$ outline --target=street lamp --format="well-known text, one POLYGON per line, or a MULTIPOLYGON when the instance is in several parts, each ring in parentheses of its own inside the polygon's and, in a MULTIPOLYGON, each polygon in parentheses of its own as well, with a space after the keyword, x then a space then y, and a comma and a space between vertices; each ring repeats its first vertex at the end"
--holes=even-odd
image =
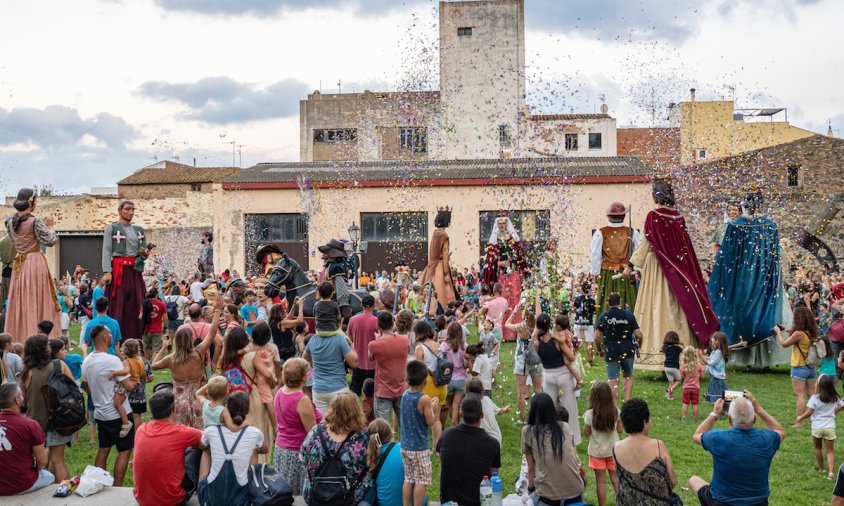
POLYGON ((359 255, 361 253, 359 248, 360 244, 360 228, 354 221, 348 228, 348 232, 351 244, 352 255, 350 259, 351 266, 354 270, 354 285, 357 290, 359 287, 360 274, 359 270, 361 266, 359 255))

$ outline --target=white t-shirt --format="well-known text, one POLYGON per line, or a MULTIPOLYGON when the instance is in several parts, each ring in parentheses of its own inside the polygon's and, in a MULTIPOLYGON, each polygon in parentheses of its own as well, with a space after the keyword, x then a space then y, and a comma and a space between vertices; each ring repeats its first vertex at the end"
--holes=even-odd
POLYGON ((492 365, 486 354, 480 354, 475 357, 472 367, 472 372, 477 373, 478 377, 482 382, 484 390, 492 390, 492 365))
POLYGON ((811 429, 826 429, 830 428, 834 429, 836 425, 835 421, 836 407, 844 407, 844 400, 840 399, 837 402, 827 403, 822 402, 819 395, 816 394, 811 396, 806 407, 815 410, 811 416, 811 429))
POLYGON ((496 417, 500 409, 496 406, 490 398, 484 395, 482 398, 482 408, 483 416, 480 423, 480 427, 489 435, 496 439, 500 445, 502 441, 502 435, 496 417))
POLYGON ((203 289, 207 288, 213 280, 209 279, 204 282, 196 281, 190 284, 189 291, 192 296, 195 302, 199 302, 205 298, 203 293, 203 289))
MULTIPOLYGON (((601 432, 597 431, 592 427, 592 433, 587 450, 588 455, 597 458, 606 458, 612 456, 612 450, 615 443, 619 440, 618 433, 615 428, 609 432, 601 432)), ((589 409, 583 414, 583 421, 584 425, 592 426, 593 410, 589 409)))
MULTIPOLYGON (((248 426, 242 429, 244 433, 232 455, 232 463, 238 484, 245 486, 248 482, 248 470, 253 451, 263 445, 264 437, 262 433, 257 427, 248 426)), ((218 427, 222 429, 227 448, 231 451, 239 433, 232 432, 224 426, 215 426, 205 428, 201 441, 202 445, 210 446, 211 456, 211 466, 207 479, 208 483, 212 483, 221 469, 226 458, 226 453, 223 447, 218 427)))
MULTIPOLYGON (((122 361, 115 356, 104 352, 93 352, 82 363, 82 376, 88 382, 94 407, 94 416, 95 420, 108 421, 119 419, 120 415, 114 405, 114 388, 117 382, 125 380, 130 375, 118 376, 114 379, 108 379, 110 372, 123 369, 122 361)), ((128 398, 124 400, 123 407, 126 413, 132 413, 128 398)))
POLYGON ((167 295, 163 297, 165 303, 175 303, 177 309, 178 319, 184 319, 184 309, 185 305, 188 301, 187 297, 180 295, 167 295))

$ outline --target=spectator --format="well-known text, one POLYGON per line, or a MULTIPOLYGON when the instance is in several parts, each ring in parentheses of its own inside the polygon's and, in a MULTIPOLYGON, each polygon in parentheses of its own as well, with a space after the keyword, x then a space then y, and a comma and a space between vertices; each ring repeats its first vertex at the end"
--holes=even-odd
POLYGON ((406 389, 405 372, 409 350, 409 340, 407 336, 393 334, 394 317, 391 313, 383 311, 378 314, 377 321, 380 335, 376 340, 369 342, 368 357, 373 360, 375 365, 375 398, 374 407, 376 416, 389 422, 391 411, 395 414, 395 421, 397 425, 400 418, 400 410, 402 395, 406 389))
POLYGON ((203 454, 199 474, 200 479, 197 490, 200 503, 206 506, 224 506, 249 504, 248 490, 246 486, 248 482, 248 470, 256 452, 260 455, 266 455, 268 451, 268 442, 260 430, 245 423, 252 404, 247 394, 239 391, 230 395, 227 401, 227 408, 234 424, 239 428, 234 432, 224 425, 218 425, 206 428, 202 434, 200 448, 211 450, 203 454), (225 462, 230 462, 234 477, 221 473, 225 462))
POLYGON ((777 421, 765 411, 751 393, 745 389, 744 396, 730 401, 729 412, 730 430, 711 430, 721 415, 725 404, 723 399, 716 401, 713 411, 696 429, 693 439, 712 455, 714 467, 711 485, 698 476, 691 476, 689 484, 703 506, 716 505, 723 503, 739 505, 767 505, 770 491, 768 482, 771 462, 786 435, 785 431, 777 421), (754 427, 757 414, 767 428, 761 430, 754 427))
POLYGON ((192 495, 196 485, 200 454, 198 450, 189 450, 199 444, 202 438, 202 432, 196 429, 173 423, 175 398, 171 390, 166 388, 158 391, 150 397, 148 405, 153 419, 137 428, 136 438, 137 448, 135 452, 133 464, 134 480, 134 497, 141 506, 152 505, 172 505, 185 503, 192 495), (185 488, 186 483, 192 485, 185 488))
MULTIPOLYGON (((421 502, 432 479, 432 472, 427 428, 437 423, 438 399, 430 397, 424 393, 424 387, 428 374, 425 364, 413 359, 406 365, 406 375, 409 388, 402 396, 401 423, 401 450, 405 476, 402 491, 402 495, 404 504, 421 502)), ((422 325, 428 325, 423 320, 422 325)))
POLYGON ((452 376, 447 388, 446 409, 440 413, 440 420, 444 428, 449 412, 451 413, 452 425, 457 426, 460 422, 460 407, 465 391, 465 382, 467 378, 467 358, 465 353, 466 347, 462 326, 457 322, 453 322, 448 326, 446 339, 440 346, 441 355, 453 364, 452 376))
POLYGON ((440 480, 441 502, 454 501, 465 506, 480 506, 479 487, 484 476, 489 476, 500 467, 500 445, 480 427, 483 411, 481 399, 474 395, 463 399, 460 408, 462 412, 463 422, 444 431, 436 446, 436 450, 440 458, 440 480))
POLYGON ((53 430, 48 429, 49 408, 42 390, 53 373, 58 370, 54 362, 58 364, 62 373, 72 379, 72 375, 67 365, 60 360, 53 360, 49 344, 49 339, 44 335, 39 334, 28 338, 25 343, 24 366, 20 375, 20 384, 25 396, 27 408, 27 416, 37 422, 46 435, 46 445, 49 455, 48 469, 55 477, 59 481, 69 478, 65 458, 65 448, 73 439, 72 435, 64 436, 53 430))
POLYGON ((257 297, 254 291, 248 289, 245 293, 245 301, 243 305, 240 309, 240 315, 246 325, 245 329, 248 335, 251 337, 254 326, 258 320, 258 316, 257 297))
POLYGON ((19 373, 23 368, 23 359, 12 351, 13 340, 14 340, 12 335, 8 333, 0 333, 0 348, 3 352, 3 358, 7 368, 7 381, 13 383, 17 382, 19 373))
POLYGON ((272 306, 269 312, 268 319, 272 334, 272 339, 279 351, 279 356, 282 362, 297 355, 297 349, 295 337, 295 329, 299 324, 304 322, 304 309, 303 311, 304 300, 297 297, 291 306, 289 311, 285 313, 285 307, 281 304, 276 304, 272 306))
MULTIPOLYGON (((121 427, 120 417, 114 405, 114 394, 116 383, 120 382, 126 391, 132 391, 138 386, 129 375, 123 375, 110 379, 110 372, 122 369, 122 361, 108 352, 112 337, 109 329, 102 325, 89 325, 91 341, 94 347, 94 352, 88 355, 82 366, 82 377, 87 381, 94 406, 94 416, 97 426, 97 434, 99 449, 95 458, 95 466, 105 469, 111 448, 116 447, 118 453, 114 466, 114 486, 122 486, 126 471, 134 444, 134 425, 125 437, 120 437, 121 427)), ((124 400, 124 410, 128 413, 131 409, 128 400, 124 400)))
POLYGON ((567 422, 558 421, 554 402, 547 393, 539 393, 532 397, 527 425, 522 430, 522 452, 526 457, 528 468, 528 488, 535 491, 534 504, 551 505, 569 504, 581 502, 584 489, 583 472, 577 454, 572 432, 567 422))
POLYGON ((350 390, 360 397, 364 380, 375 377, 375 364, 368 354, 368 345, 375 340, 378 329, 378 320, 373 314, 376 301, 372 295, 367 294, 361 297, 362 312, 351 317, 348 324, 347 333, 353 344, 353 347, 359 358, 357 366, 352 371, 350 390))
POLYGON ((172 339, 176 330, 184 324, 184 318, 185 306, 189 303, 188 298, 183 295, 178 285, 174 285, 170 290, 169 294, 164 297, 165 308, 169 305, 175 305, 175 311, 178 318, 174 319, 168 318, 167 322, 168 336, 172 339))
MULTIPOLYGON (((517 339, 516 355, 514 365, 514 374, 516 378, 518 392, 517 396, 518 424, 523 424, 525 420, 525 402, 528 392, 527 378, 530 377, 535 394, 543 392, 542 387, 543 368, 539 360, 528 365, 528 355, 534 356, 530 352, 532 334, 535 329, 536 316, 539 312, 525 312, 523 322, 513 323, 513 319, 523 312, 520 301, 510 314, 505 325, 506 329, 516 333, 517 339)), ((536 299, 538 308, 540 298, 536 299)))
POLYGON ((613 388, 614 397, 617 404, 618 398, 618 379, 621 374, 624 378, 623 383, 624 401, 629 400, 633 390, 633 364, 637 345, 635 340, 641 341, 642 335, 635 317, 631 312, 620 308, 621 298, 618 293, 612 293, 607 297, 609 309, 598 317, 595 333, 595 338, 598 343, 599 350, 603 349, 606 366, 608 381, 613 388))
POLYGON ((796 416, 801 415, 805 410, 807 401, 813 394, 817 374, 814 367, 809 367, 806 363, 810 347, 819 337, 817 324, 811 309, 804 305, 794 309, 794 321, 791 335, 786 338, 782 337, 782 330, 778 326, 773 328, 782 347, 791 347, 791 383, 796 402, 796 416))
POLYGON ((45 447, 45 435, 38 422, 21 414, 21 406, 26 398, 17 383, 8 383, 0 387, 0 448, 3 456, 0 460, 0 496, 4 496, 27 493, 46 487, 54 482, 54 475, 47 469, 48 453, 45 447))
MULTIPOLYGON (((434 332, 430 325, 424 320, 419 320, 413 327, 414 336, 417 343, 414 354, 415 359, 425 364, 428 371, 428 375, 422 392, 429 397, 438 399, 438 409, 441 410, 445 405, 447 397, 447 385, 437 386, 434 380, 434 374, 437 364, 437 356, 439 352, 439 348, 437 342, 434 338, 434 332)), ((437 419, 432 428, 433 444, 435 448, 442 431, 442 424, 439 419, 439 413, 437 419)))
POLYGON ((488 357, 480 344, 471 344, 466 349, 466 354, 468 361, 469 371, 473 378, 479 379, 483 386, 483 390, 482 395, 491 396, 493 377, 493 367, 488 357))
POLYGON ((366 453, 369 437, 364 421, 363 413, 357 398, 353 393, 347 391, 336 394, 331 400, 324 422, 314 426, 303 442, 300 453, 306 472, 303 494, 306 503, 310 500, 312 486, 310 480, 318 468, 332 456, 342 462, 347 472, 346 477, 350 485, 350 496, 346 498, 346 504, 354 506, 360 502, 369 487, 364 478, 367 472, 366 453))
POLYGON ((833 497, 830 506, 844 506, 844 463, 839 466, 837 477, 834 488, 833 493, 833 497))
POLYGON ((621 422, 628 437, 615 443, 613 450, 618 477, 618 487, 616 491, 616 506, 638 506, 642 504, 652 504, 658 500, 657 504, 681 504, 672 490, 677 481, 671 458, 663 441, 648 437, 651 427, 649 408, 645 401, 633 398, 624 403, 620 413, 621 422))
POLYGON ((327 411, 331 399, 338 394, 349 390, 346 381, 346 364, 353 368, 358 367, 358 353, 351 347, 350 342, 342 332, 329 336, 315 335, 309 340, 302 357, 311 364, 314 370, 314 379, 312 391, 314 403, 321 411, 327 411))
POLYGON ((112 342, 108 343, 107 353, 117 356, 115 343, 122 341, 122 335, 117 320, 107 315, 109 307, 109 301, 106 297, 95 298, 95 308, 96 316, 90 320, 85 328, 81 339, 83 354, 86 354, 88 349, 92 346, 90 332, 92 328, 99 325, 107 327, 112 338, 112 342))
POLYGON ((481 421, 481 428, 496 440, 500 445, 502 441, 502 434, 496 416, 510 412, 510 407, 506 406, 499 408, 494 404, 490 396, 485 394, 484 386, 480 379, 476 378, 470 378, 465 384, 466 395, 476 394, 481 398, 483 414, 481 421))
POLYGON ((299 453, 305 438, 311 429, 322 420, 322 414, 303 391, 309 367, 306 361, 300 358, 291 358, 283 364, 283 385, 276 393, 274 401, 277 426, 276 447, 274 453, 274 467, 292 488, 294 495, 302 495, 305 473, 299 453))
POLYGON ((142 311, 145 328, 142 339, 143 345, 147 359, 151 359, 153 355, 157 353, 162 348, 164 336, 164 327, 168 323, 167 310, 165 304, 159 298, 159 293, 157 288, 152 288, 147 292, 148 299, 144 302, 142 311))
POLYGON ((543 312, 536 317, 535 330, 532 337, 532 343, 540 358, 544 371, 542 390, 550 395, 555 405, 563 405, 572 416, 574 422, 569 424, 574 436, 576 446, 581 442, 581 438, 578 419, 578 407, 574 392, 576 384, 581 380, 574 369, 575 354, 571 345, 571 333, 568 329, 569 323, 567 317, 561 317, 555 328, 558 332, 551 333, 551 319, 549 315, 543 312))
MULTIPOLYGON (((379 418, 369 424, 368 429, 370 436, 367 452, 367 465, 372 477, 372 483, 364 501, 370 504, 376 504, 393 505, 402 504, 402 491, 405 475, 399 444, 394 441, 394 433, 388 421, 379 418), (377 468, 378 474, 374 475, 377 468)), ((424 495, 423 500, 414 504, 424 505, 424 495)))

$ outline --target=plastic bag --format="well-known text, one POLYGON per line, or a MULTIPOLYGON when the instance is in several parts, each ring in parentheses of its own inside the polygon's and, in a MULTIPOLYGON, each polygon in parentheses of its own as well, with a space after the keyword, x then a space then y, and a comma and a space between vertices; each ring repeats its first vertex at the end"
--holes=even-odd
POLYGON ((503 499, 502 506, 533 506, 533 502, 527 495, 523 496, 520 496, 516 494, 511 494, 503 499))
POLYGON ((79 496, 86 497, 92 495, 100 491, 104 486, 112 486, 114 481, 113 477, 107 471, 91 465, 88 465, 80 477, 79 484, 74 492, 79 496))

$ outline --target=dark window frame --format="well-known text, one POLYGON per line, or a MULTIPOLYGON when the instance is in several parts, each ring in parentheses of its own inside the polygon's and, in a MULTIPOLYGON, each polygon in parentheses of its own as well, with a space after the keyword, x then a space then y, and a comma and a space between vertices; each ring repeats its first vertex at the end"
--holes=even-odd
POLYGON ((424 242, 428 240, 428 213, 424 211, 417 212, 368 212, 360 214, 361 230, 361 240, 372 242, 424 242))
POLYGON ((409 151, 415 154, 426 154, 428 151, 427 127, 401 127, 399 130, 399 146, 401 150, 409 151))
POLYGON ((786 181, 787 187, 792 188, 798 188, 802 187, 802 166, 798 165, 789 165, 786 169, 786 181))
POLYGON ((191 186, 191 191, 194 192, 198 192, 202 191, 202 183, 192 183, 191 186))
POLYGON ((473 27, 458 27, 457 32, 458 37, 468 36, 472 36, 473 32, 473 27))
POLYGON ((357 139, 357 128, 348 128, 344 129, 313 129, 313 143, 332 143, 355 142, 357 139))
POLYGON ((603 150, 602 137, 602 132, 590 132, 588 135, 588 146, 589 150, 603 150))
POLYGON ((244 225, 246 232, 247 240, 262 244, 269 243, 308 243, 308 215, 296 213, 256 213, 244 215, 244 225))
POLYGON ((579 151, 579 135, 575 133, 565 133, 564 136, 564 146, 566 151, 579 151))
POLYGON ((503 123, 499 125, 498 130, 499 143, 502 148, 507 148, 512 147, 513 141, 512 128, 510 124, 503 123))
MULTIPOLYGON (((550 210, 544 209, 527 209, 525 210, 512 210, 507 212, 507 216, 511 219, 522 243, 545 243, 551 239, 551 227, 550 210), (533 218, 533 237, 527 237, 522 224, 527 217, 533 218)), ((492 227, 496 226, 495 221, 498 216, 499 211, 479 211, 479 230, 481 235, 480 242, 483 250, 487 244, 492 231, 492 227)))

